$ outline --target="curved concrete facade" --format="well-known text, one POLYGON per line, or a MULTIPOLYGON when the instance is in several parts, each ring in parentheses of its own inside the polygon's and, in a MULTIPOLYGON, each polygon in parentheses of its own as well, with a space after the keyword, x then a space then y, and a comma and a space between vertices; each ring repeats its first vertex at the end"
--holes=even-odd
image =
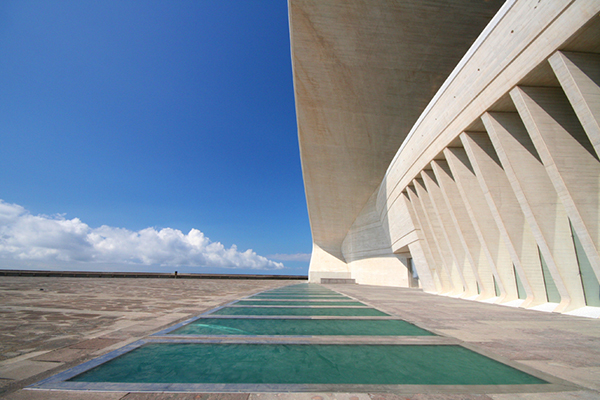
POLYGON ((290 23, 300 148, 314 248, 309 273, 312 282, 325 278, 354 279, 357 283, 396 286, 416 285, 409 269, 418 274, 418 285, 429 292, 537 309, 600 316, 600 157, 600 2, 593 0, 576 0, 484 2, 462 1, 368 1, 290 0, 290 23))

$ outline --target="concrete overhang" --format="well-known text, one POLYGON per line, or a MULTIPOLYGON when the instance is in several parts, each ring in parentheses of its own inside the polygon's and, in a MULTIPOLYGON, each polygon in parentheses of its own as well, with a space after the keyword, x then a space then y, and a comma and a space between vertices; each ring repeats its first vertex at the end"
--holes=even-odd
POLYGON ((341 246, 348 231, 369 198, 380 184, 391 161, 411 128, 450 73, 501 6, 503 0, 410 0, 402 1, 380 0, 289 0, 291 43, 299 140, 308 210, 314 245, 344 262, 341 246))

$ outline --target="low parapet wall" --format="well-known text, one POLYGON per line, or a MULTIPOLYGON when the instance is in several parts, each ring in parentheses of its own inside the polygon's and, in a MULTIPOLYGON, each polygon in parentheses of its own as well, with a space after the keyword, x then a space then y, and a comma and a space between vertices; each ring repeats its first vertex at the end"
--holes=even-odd
POLYGON ((169 273, 126 272, 106 272, 84 271, 54 271, 32 270, 0 270, 0 276, 19 276, 42 277, 65 277, 88 278, 148 278, 171 279, 224 279, 265 280, 306 280, 309 278, 305 275, 294 276, 292 275, 265 275, 217 274, 169 273))

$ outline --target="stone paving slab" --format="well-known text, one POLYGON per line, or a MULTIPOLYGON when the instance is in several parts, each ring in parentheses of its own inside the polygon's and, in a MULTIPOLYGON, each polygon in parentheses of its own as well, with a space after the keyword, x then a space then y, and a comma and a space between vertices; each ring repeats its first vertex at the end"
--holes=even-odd
POLYGON ((417 394, 410 396, 404 397, 400 397, 401 399, 412 400, 493 400, 488 395, 480 394, 427 394, 417 394))
MULTIPOLYGON (((3 277, 0 281, 0 397, 54 374, 146 336, 177 322, 190 318, 208 310, 260 291, 296 283, 284 280, 208 280, 77 278, 49 277, 3 277)), ((13 394, 19 398, 62 398, 50 396, 52 392, 19 391, 13 394)), ((101 397, 87 397, 92 393, 76 393, 73 398, 105 398, 101 397)))
POLYGON ((31 358, 32 361, 38 361, 61 362, 59 363, 70 362, 76 360, 82 357, 87 352, 83 349, 64 348, 45 353, 35 357, 31 358))
POLYGON ((108 339, 96 338, 94 339, 85 340, 69 347, 69 348, 74 349, 86 349, 93 350, 102 349, 110 346, 121 341, 118 339, 108 339))
POLYGON ((13 363, 0 366, 0 378, 6 379, 19 380, 37 375, 48 370, 55 368, 58 364, 50 362, 24 360, 13 363))
POLYGON ((544 394, 537 393, 515 394, 508 395, 506 394, 498 394, 490 395, 493 400, 598 400, 600 396, 599 394, 586 391, 578 391, 576 392, 548 393, 542 393, 544 394))
POLYGON ((257 393, 250 395, 249 400, 371 400, 370 396, 365 393, 356 394, 350 393, 257 393))
MULTIPOLYGON (((543 372, 553 375, 582 386, 600 392, 600 368, 596 367, 592 367, 584 368, 571 366, 566 363, 559 360, 553 360, 552 358, 546 361, 528 360, 521 361, 521 363, 543 372)), ((600 400, 600 393, 598 397, 600 400)))
POLYGON ((246 393, 130 393, 121 400, 248 400, 250 394, 246 393))
POLYGON ((195 281, 147 279, 41 278, 6 277, 0 284, 0 305, 13 307, 14 311, 0 308, 0 370, 12 375, 0 375, 0 398, 3 392, 8 399, 157 400, 174 399, 233 400, 477 400, 600 399, 600 321, 565 315, 532 311, 427 294, 418 290, 356 285, 325 285, 331 289, 365 302, 426 329, 445 334, 449 339, 460 340, 486 351, 582 386, 581 390, 557 393, 513 393, 509 394, 481 393, 458 394, 328 393, 154 393, 37 391, 18 389, 128 343, 145 337, 175 323, 259 291, 295 283, 287 281, 195 281), (50 370, 29 374, 42 366, 50 366, 50 370))
POLYGON ((128 394, 121 392, 110 392, 82 393, 59 391, 44 391, 20 390, 20 391, 9 394, 4 398, 8 400, 78 400, 82 399, 89 400, 121 400, 128 394))

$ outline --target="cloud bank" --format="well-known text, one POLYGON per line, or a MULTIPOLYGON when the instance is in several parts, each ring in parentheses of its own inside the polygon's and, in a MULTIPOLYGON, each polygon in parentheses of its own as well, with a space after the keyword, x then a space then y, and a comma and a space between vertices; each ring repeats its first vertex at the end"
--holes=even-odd
POLYGON ((31 214, 21 206, 0 201, 0 259, 22 261, 108 263, 139 265, 239 268, 264 270, 285 268, 282 263, 272 261, 255 253, 250 249, 242 252, 234 245, 227 249, 220 242, 213 242, 197 229, 193 229, 187 234, 175 229, 167 228, 162 229, 148 228, 136 232, 125 229, 106 226, 92 228, 77 218, 65 219, 63 215, 48 216, 31 214))

